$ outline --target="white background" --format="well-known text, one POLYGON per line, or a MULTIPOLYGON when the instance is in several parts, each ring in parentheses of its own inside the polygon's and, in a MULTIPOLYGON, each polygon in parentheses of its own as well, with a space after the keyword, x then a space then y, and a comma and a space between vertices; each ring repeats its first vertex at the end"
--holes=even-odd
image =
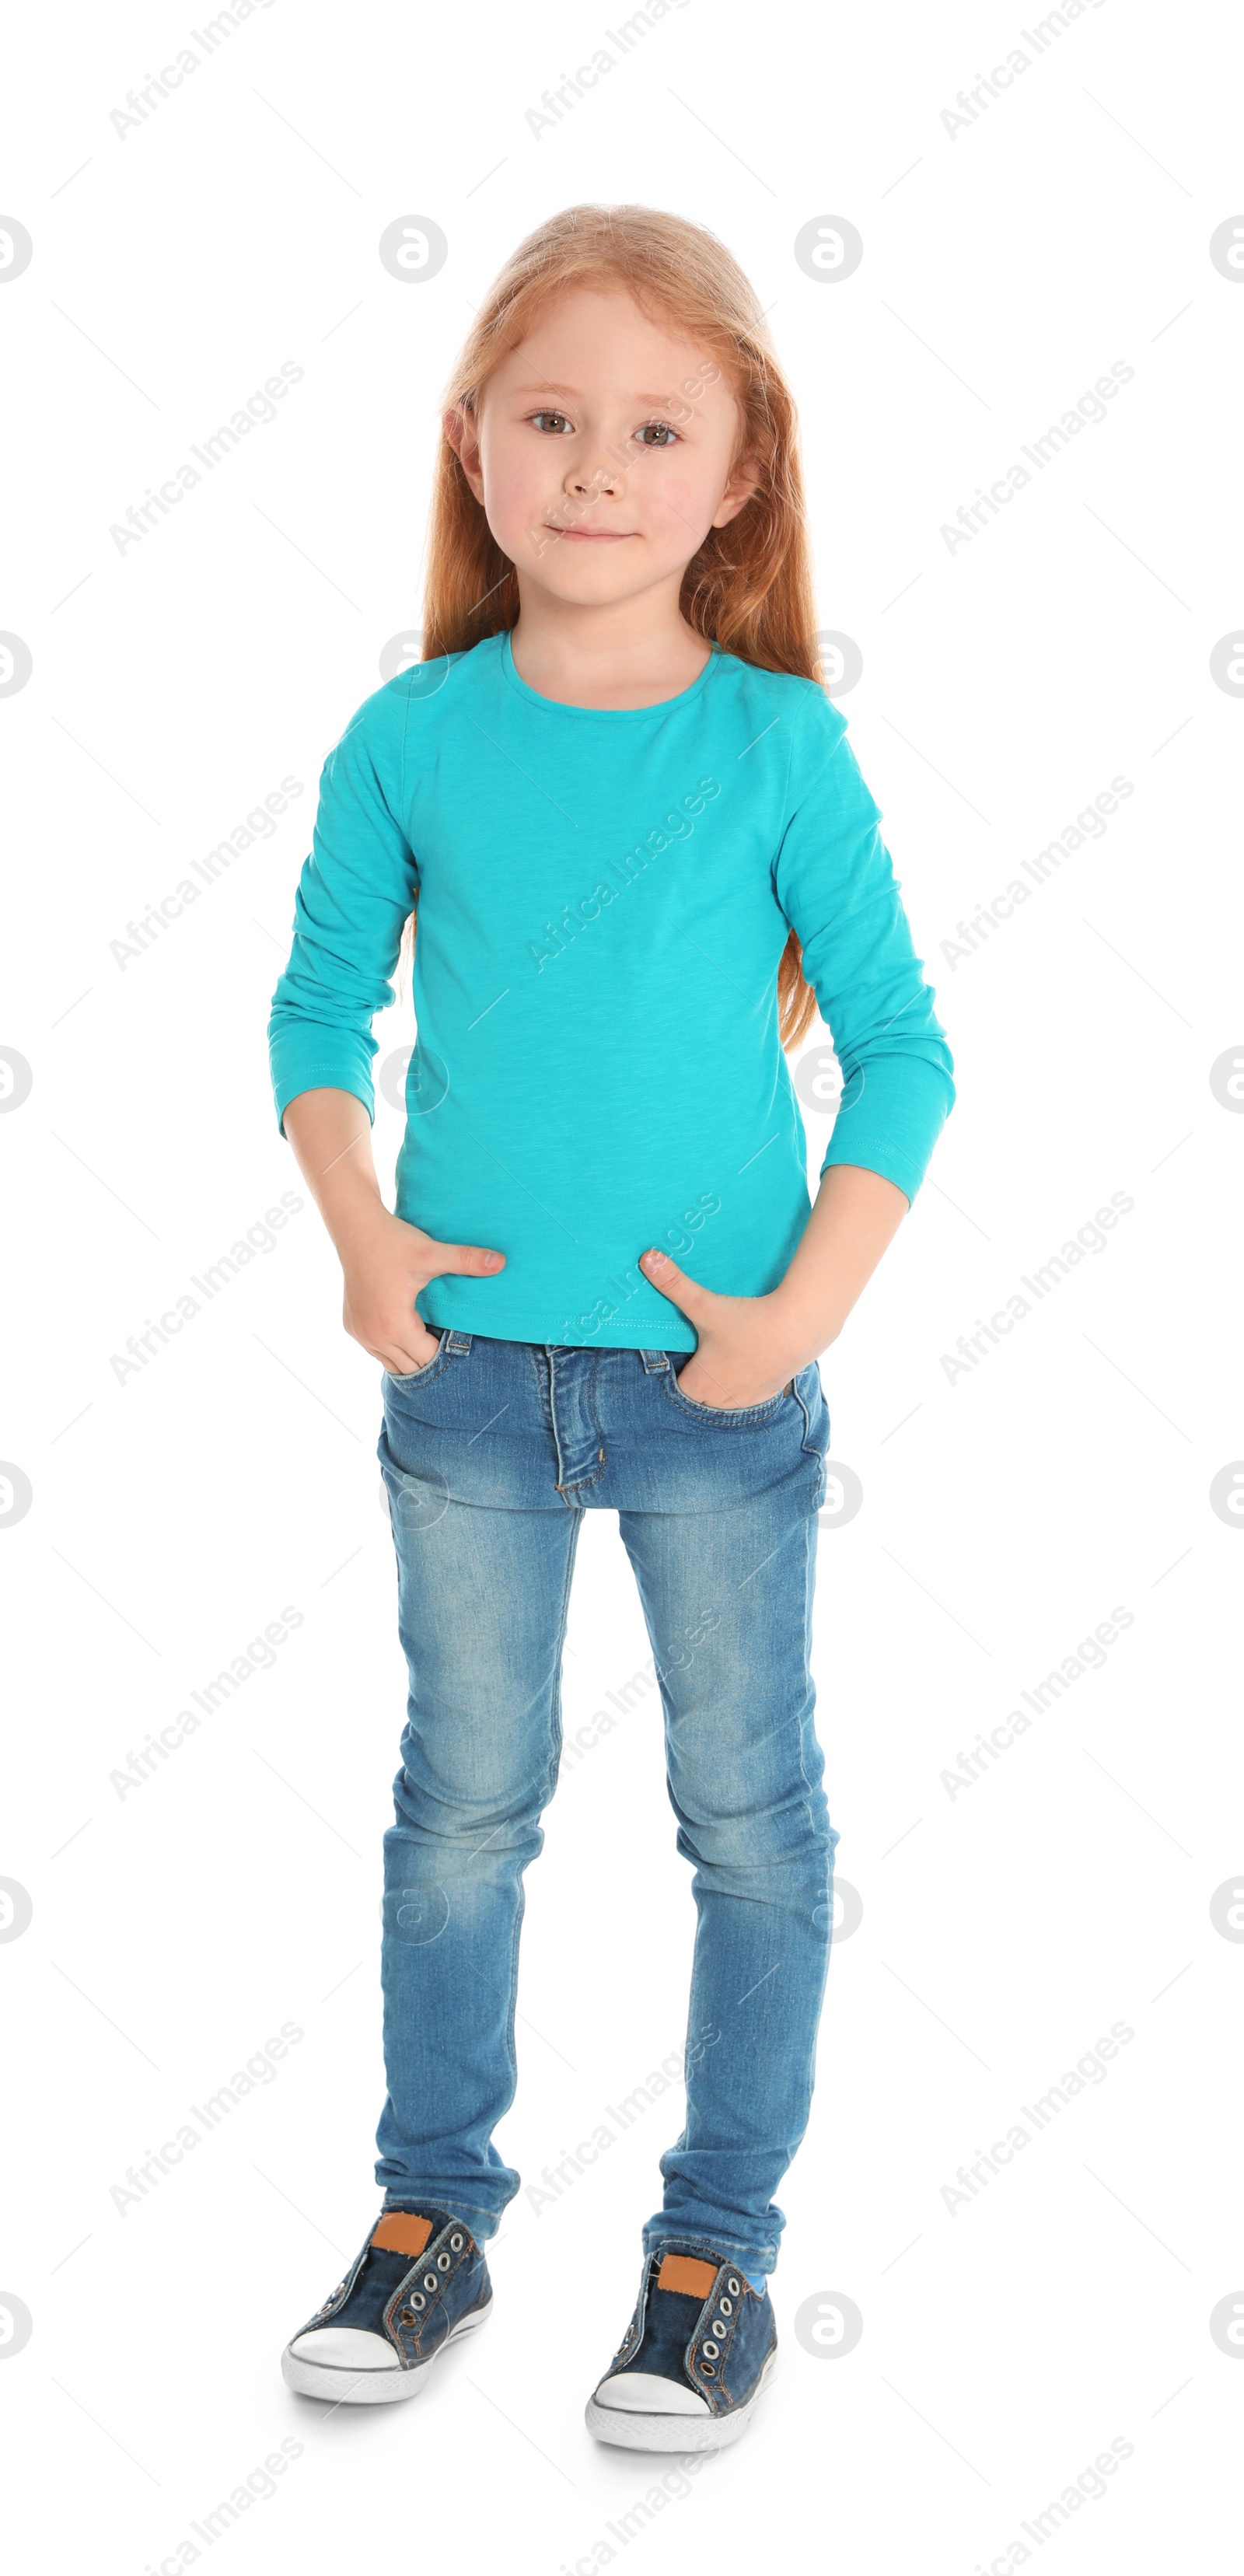
MULTIPOLYGON (((234 2570, 412 2564, 529 2571, 756 2561, 963 2572, 1022 2564, 1023 2529, 1116 2437, 1132 2455, 1040 2545, 1068 2572, 1202 2563, 1221 2546, 1244 2368, 1210 2336, 1210 2311, 1243 2286, 1237 2033, 1244 1948, 1214 1929, 1209 1900, 1243 1863, 1232 1625, 1244 1536, 1210 1509, 1210 1479, 1242 1454, 1236 1208, 1244 1123, 1211 1092, 1209 1067, 1240 1042, 1237 754, 1244 704, 1209 675, 1241 609, 1238 349, 1244 289, 1210 262, 1210 234, 1241 209, 1239 29, 1228 10, 1103 2, 1037 46, 1005 8, 673 8, 538 141, 524 113, 603 41, 607 14, 274 2, 122 140, 108 116, 186 40, 173 6, 25 13, 11 26, 4 194, 35 255, 3 290, 9 526, 0 624, 30 646, 32 678, 0 705, 13 825, 1 1040, 33 1067, 30 1098, 0 1121, 10 1233, 2 1453, 30 1478, 32 1507, 0 1535, 15 1652, 1 1870, 31 1894, 31 1927, 0 1950, 8 2038, 1 2285, 31 2311, 33 2335, 1 2368, 22 2564, 124 2571, 192 2565, 193 2528, 286 2437, 302 2454, 204 2555, 234 2570), (754 277, 801 407, 822 623, 860 643, 864 676, 844 704, 955 1053, 961 1096, 913 1215, 824 1371, 837 1456, 863 1479, 864 1508, 822 1542, 815 1659, 839 1865, 864 1914, 833 1955, 813 2127, 784 2189, 780 2374, 747 2441, 608 2538, 665 2466, 591 2444, 581 2410, 624 2325, 677 2094, 539 2215, 521 2194, 493 2251, 497 2314, 412 2407, 324 2412, 283 2389, 279 2349, 336 2280, 375 2215, 379 1853, 404 1706, 391 1541, 378 1494, 378 1371, 340 1331, 337 1265, 312 1208, 124 1383, 110 1360, 299 1179, 267 1092, 266 1027, 321 762, 420 606, 419 565, 440 391, 470 315, 503 257, 548 212, 589 197, 661 204, 713 227, 754 277), (305 375, 267 425, 124 554, 108 531, 286 359, 305 375), (288 773, 304 798, 142 957, 118 966, 110 945, 288 773), (1119 359, 1135 379, 983 533, 951 553, 940 528, 1119 359), (246 1688, 124 1799, 109 1774, 290 1603, 304 1623, 246 1688), (202 2146, 120 2216, 110 2189, 288 2020, 305 2036, 202 2146), (1135 793, 976 954, 951 962, 941 944, 1118 773, 1135 793), (1118 2020, 1135 2035, 1015 2162, 951 2215, 942 2189, 1118 2020), (971 1787, 952 1797, 940 1776, 1120 1604, 1133 1627, 971 1787), (1135 1207, 997 1348, 952 1382, 941 1360, 1117 1191, 1135 1207), (439 276, 406 286, 380 266, 382 228, 428 214, 450 242, 439 276), (835 213, 864 237, 855 276, 821 284, 792 255, 800 226, 835 213), (795 2310, 841 2291, 865 2320, 850 2354, 800 2344, 795 2310), (1019 42, 1033 67, 952 138, 941 111, 1019 42)), ((532 2180, 681 2042, 692 1923, 650 1694, 565 1776, 528 1889, 519 2098, 501 2144, 532 2180)), ((584 1529, 566 1667, 568 1732, 625 1687, 650 1651, 613 1518, 584 1529)), ((375 1137, 388 1187, 400 1121, 382 1104, 375 1137)))

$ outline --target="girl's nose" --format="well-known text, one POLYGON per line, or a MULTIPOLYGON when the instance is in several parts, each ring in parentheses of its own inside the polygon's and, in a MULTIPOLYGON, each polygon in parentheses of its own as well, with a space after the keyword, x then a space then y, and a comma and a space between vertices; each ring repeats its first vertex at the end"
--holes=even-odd
POLYGON ((588 472, 581 468, 566 477, 566 488, 577 496, 589 501, 607 494, 616 494, 621 487, 623 477, 615 467, 600 465, 588 472))

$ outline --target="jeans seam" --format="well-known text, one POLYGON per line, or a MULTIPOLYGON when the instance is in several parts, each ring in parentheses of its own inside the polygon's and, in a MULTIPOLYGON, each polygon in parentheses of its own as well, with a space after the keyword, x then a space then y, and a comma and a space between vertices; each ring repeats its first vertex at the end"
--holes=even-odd
MULTIPOLYGON (((828 1920, 816 2013, 813 2020, 810 2047, 803 2079, 805 2109, 803 2123, 792 2143, 792 2160, 807 2130, 811 2112, 820 2017, 826 1989, 832 1933, 832 1870, 836 1842, 823 1785, 818 1784, 826 1809, 827 1840, 824 1848, 825 1892, 828 1920)), ((814 1707, 800 1722, 798 1751, 800 1772, 805 1790, 805 1813, 813 1849, 819 1849, 816 1820, 813 1811, 813 1786, 808 1776, 805 1755, 807 1726, 811 1726, 815 1735, 814 1707)), ((812 1588, 814 1515, 809 1515, 805 1522, 805 1600, 812 1588)), ((808 1623, 805 1619, 805 1670, 809 1691, 815 1693, 808 1649, 808 1623)))
POLYGON ((665 2235, 656 2235, 650 2229, 645 2232, 645 2253, 649 2255, 670 2250, 697 2250, 706 2255, 729 2260, 732 2268, 746 2273, 749 2263, 755 2268, 769 2270, 776 2264, 777 2244, 771 2241, 761 2246, 742 2247, 740 2241, 718 2233, 710 2239, 691 2230, 675 2228, 665 2235))
POLYGON ((571 1530, 563 1588, 562 1604, 554 1648, 556 1662, 551 1717, 551 1737, 550 1758, 544 1806, 550 1803, 558 1785, 564 1737, 562 1702, 562 1666, 574 1570, 583 1522, 581 1513, 575 1520, 571 1530))
POLYGON ((723 1423, 746 1424, 761 1423, 775 1418, 785 1395, 785 1389, 756 1407, 724 1408, 700 1405, 680 1394, 677 1373, 671 1370, 668 1376, 659 1375, 659 1383, 667 1399, 677 1409, 683 1409, 690 1418, 698 1420, 716 1420, 723 1423))
MULTIPOLYGON (((551 1741, 545 1792, 541 1802, 541 1815, 551 1800, 557 1785, 562 1744, 561 1668, 575 1560, 582 1521, 580 1517, 572 1526, 563 1586, 562 1605, 555 1645, 556 1664, 550 1720, 551 1741)), ((511 2081, 507 2110, 516 2098, 518 2078, 515 2036, 519 1950, 526 1903, 525 1871, 520 1871, 508 1976, 509 1998, 506 2033, 506 2051, 511 2081)))
MULTIPOLYGON (((424 2215, 426 2203, 434 2200, 438 2206, 448 2206, 441 2200, 439 2185, 436 2193, 419 2193, 416 2186, 403 2185, 401 2198, 391 2197, 387 2191, 382 2204, 382 2214, 400 2211, 410 2214, 424 2215)), ((486 2233, 475 2221, 490 2221, 493 2232, 501 2221, 494 2210, 468 2202, 458 2202, 450 2211, 451 2217, 465 2224, 470 2217, 469 2232, 479 2248, 486 2239, 486 2233)))

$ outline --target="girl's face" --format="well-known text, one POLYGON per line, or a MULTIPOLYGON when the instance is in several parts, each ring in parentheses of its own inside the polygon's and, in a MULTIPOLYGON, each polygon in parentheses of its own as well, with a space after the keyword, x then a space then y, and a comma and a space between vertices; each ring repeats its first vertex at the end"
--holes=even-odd
POLYGON ((486 382, 476 416, 459 411, 446 415, 445 428, 498 544, 526 581, 566 602, 590 606, 615 604, 666 582, 676 587, 710 527, 726 526, 756 489, 756 475, 745 467, 730 475, 741 417, 728 381, 710 354, 641 312, 628 293, 577 288, 562 289, 486 382))

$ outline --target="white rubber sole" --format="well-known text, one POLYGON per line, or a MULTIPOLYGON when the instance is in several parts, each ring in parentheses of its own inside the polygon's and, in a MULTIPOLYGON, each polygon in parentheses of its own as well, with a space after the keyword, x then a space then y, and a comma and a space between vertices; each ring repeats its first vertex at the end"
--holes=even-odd
POLYGON ((400 2367, 354 2370, 344 2366, 310 2362, 294 2354, 292 2344, 282 2353, 281 2372, 286 2385, 297 2393, 333 2404, 385 2404, 414 2398, 425 2388, 435 2359, 458 2338, 487 2321, 493 2305, 491 2296, 486 2305, 466 2313, 427 2361, 409 2370, 400 2367))
POLYGON ((776 2345, 766 2360, 753 2395, 745 2405, 722 2417, 635 2413, 601 2405, 593 2395, 585 2411, 586 2428, 597 2439, 616 2446, 639 2451, 693 2453, 713 2451, 730 2446, 742 2438, 777 2364, 776 2345))

